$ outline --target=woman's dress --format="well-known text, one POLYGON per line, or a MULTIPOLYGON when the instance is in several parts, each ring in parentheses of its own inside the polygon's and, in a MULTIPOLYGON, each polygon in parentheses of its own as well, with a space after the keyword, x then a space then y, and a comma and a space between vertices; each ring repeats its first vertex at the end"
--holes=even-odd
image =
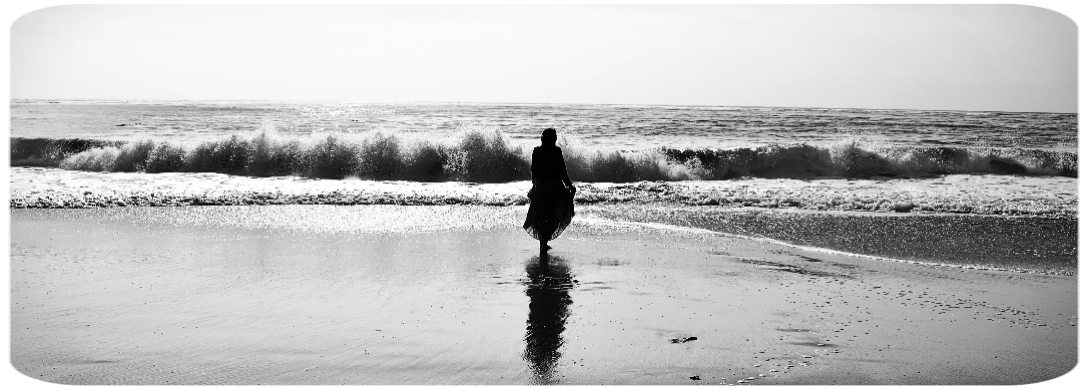
POLYGON ((530 206, 523 227, 532 237, 538 240, 553 240, 559 236, 570 223, 574 215, 573 194, 565 187, 564 183, 569 182, 561 150, 557 147, 549 147, 542 146, 534 148, 532 166, 534 184, 528 195, 530 202, 530 206))

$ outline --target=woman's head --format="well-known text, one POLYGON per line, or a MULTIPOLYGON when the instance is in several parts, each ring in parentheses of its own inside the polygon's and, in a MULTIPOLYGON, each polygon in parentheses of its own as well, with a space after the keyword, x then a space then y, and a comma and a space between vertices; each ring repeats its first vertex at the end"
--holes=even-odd
POLYGON ((542 132, 541 136, 541 140, 542 144, 546 144, 554 145, 557 139, 556 132, 554 128, 547 128, 542 132))

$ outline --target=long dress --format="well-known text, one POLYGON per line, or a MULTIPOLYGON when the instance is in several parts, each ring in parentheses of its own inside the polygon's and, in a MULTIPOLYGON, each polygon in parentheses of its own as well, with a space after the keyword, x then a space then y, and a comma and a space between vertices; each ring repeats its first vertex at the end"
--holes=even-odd
POLYGON ((530 205, 523 227, 529 235, 538 240, 550 241, 558 237, 570 223, 574 215, 573 194, 565 187, 564 183, 569 182, 561 149, 553 146, 539 146, 534 148, 532 160, 533 186, 529 193, 530 205))

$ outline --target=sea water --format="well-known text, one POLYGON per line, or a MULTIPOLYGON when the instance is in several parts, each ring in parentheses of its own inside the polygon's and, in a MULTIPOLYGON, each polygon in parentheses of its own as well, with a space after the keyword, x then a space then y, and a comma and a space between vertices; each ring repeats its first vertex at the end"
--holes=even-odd
POLYGON ((529 178, 530 154, 544 128, 556 128, 571 177, 581 186, 577 203, 615 205, 605 213, 616 219, 657 222, 776 237, 786 241, 894 257, 985 262, 971 251, 996 239, 1011 242, 996 250, 1008 268, 1030 268, 1040 260, 1023 252, 1041 252, 1065 274, 1075 272, 1077 145, 1077 114, 1057 113, 938 111, 867 109, 550 104, 348 102, 17 100, 11 102, 11 165, 71 171, 146 174, 152 182, 197 179, 205 172, 265 180, 296 176, 297 180, 277 181, 277 195, 241 186, 232 196, 180 195, 166 201, 125 198, 103 200, 98 192, 76 199, 35 195, 13 185, 13 208, 89 207, 127 205, 208 204, 485 204, 520 207, 526 200, 512 193, 490 201, 485 194, 464 195, 458 186, 433 187, 425 199, 402 196, 390 202, 365 191, 348 188, 334 196, 299 195, 282 186, 314 187, 312 179, 380 181, 408 192, 426 183, 521 185, 529 178), (806 222, 785 223, 802 229, 783 228, 782 215, 764 210, 800 210, 818 225, 877 225, 881 231, 917 231, 897 239, 912 240, 920 237, 919 219, 894 219, 891 215, 936 217, 920 224, 981 231, 957 231, 939 254, 923 245, 873 243, 891 237, 881 233, 852 244, 806 222), (719 210, 759 210, 756 221, 719 210), (846 222, 838 212, 861 212, 870 219, 846 222), (1039 246, 1037 251, 1010 249, 1021 244, 1039 246), (712 215, 737 223, 720 223, 698 215, 712 215), (737 225, 777 227, 737 229, 737 225))
POLYGON ((283 134, 383 132, 445 138, 468 126, 492 127, 508 135, 516 146, 536 146, 541 130, 550 127, 580 140, 587 147, 615 150, 651 149, 660 147, 725 149, 791 143, 801 143, 824 147, 847 141, 860 141, 872 146, 947 147, 989 147, 1076 151, 1077 114, 1061 113, 942 111, 828 108, 673 106, 558 104, 414 103, 219 101, 14 100, 11 105, 11 137, 82 138, 132 140, 144 137, 183 141, 211 141, 271 126, 283 134))

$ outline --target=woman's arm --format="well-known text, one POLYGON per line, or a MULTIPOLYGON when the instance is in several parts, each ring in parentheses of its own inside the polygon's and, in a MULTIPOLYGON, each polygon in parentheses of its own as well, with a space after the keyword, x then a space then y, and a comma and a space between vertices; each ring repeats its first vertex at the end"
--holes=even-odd
POLYGON ((531 161, 531 181, 535 186, 537 173, 538 165, 538 148, 534 148, 533 151, 531 161))
POLYGON ((568 175, 567 170, 565 164, 565 159, 562 153, 561 148, 558 153, 559 153, 558 164, 558 169, 561 175, 562 179, 567 186, 573 190, 576 190, 568 175))

